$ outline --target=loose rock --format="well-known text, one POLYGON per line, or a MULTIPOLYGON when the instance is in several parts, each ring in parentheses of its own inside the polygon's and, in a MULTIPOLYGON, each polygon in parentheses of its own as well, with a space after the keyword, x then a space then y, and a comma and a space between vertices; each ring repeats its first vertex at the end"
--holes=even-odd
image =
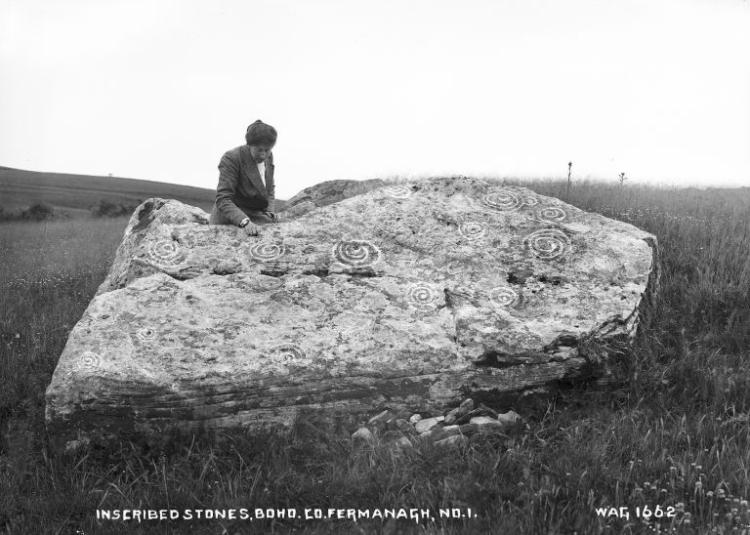
POLYGON ((505 413, 500 414, 497 416, 497 420, 502 423, 508 426, 512 426, 516 424, 521 421, 521 416, 512 410, 505 413))
POLYGON ((434 441, 440 440, 447 437, 455 435, 460 433, 460 427, 456 425, 443 426, 437 425, 422 435, 419 435, 434 441))
POLYGON ((374 437, 372 433, 369 429, 365 427, 361 427, 355 431, 352 435, 352 437, 355 441, 360 440, 365 442, 370 443, 374 442, 374 437))
POLYGON ((459 426, 460 433, 464 435, 469 436, 474 434, 480 431, 480 425, 470 423, 466 423, 459 426))
POLYGON ((460 418, 473 410, 474 406, 473 400, 469 398, 465 400, 456 408, 450 411, 445 417, 445 424, 452 424, 457 422, 460 418))
POLYGON ((410 449, 414 448, 412 443, 407 437, 403 436, 396 440, 394 443, 395 446, 400 449, 410 449))
POLYGON ((416 435, 417 433, 415 427, 403 419, 396 419, 395 422, 395 427, 406 435, 416 435))
POLYGON ((469 424, 476 426, 478 431, 484 433, 491 432, 489 433, 497 432, 502 433, 508 426, 502 423, 497 420, 490 417, 484 416, 481 416, 472 418, 469 424))
POLYGON ((432 428, 437 425, 444 420, 444 416, 439 416, 420 420, 415 424, 415 428, 418 433, 424 433, 428 431, 432 428))
POLYGON ((368 425, 376 425, 381 423, 385 424, 387 420, 391 417, 391 412, 387 409, 369 419, 368 425))
POLYGON ((489 416, 495 418, 497 418, 498 414, 495 410, 482 403, 480 403, 479 408, 478 406, 477 411, 479 411, 480 415, 489 416))

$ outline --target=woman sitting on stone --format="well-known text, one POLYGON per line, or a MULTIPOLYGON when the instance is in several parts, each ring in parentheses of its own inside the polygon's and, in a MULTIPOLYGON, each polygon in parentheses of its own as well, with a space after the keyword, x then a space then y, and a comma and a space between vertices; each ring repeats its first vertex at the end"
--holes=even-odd
POLYGON ((247 235, 259 235, 258 224, 269 223, 278 220, 274 210, 275 191, 273 155, 271 151, 277 139, 277 131, 271 126, 257 120, 246 129, 246 144, 227 151, 222 157, 218 167, 220 171, 216 200, 209 220, 211 224, 232 224, 244 229, 247 235))

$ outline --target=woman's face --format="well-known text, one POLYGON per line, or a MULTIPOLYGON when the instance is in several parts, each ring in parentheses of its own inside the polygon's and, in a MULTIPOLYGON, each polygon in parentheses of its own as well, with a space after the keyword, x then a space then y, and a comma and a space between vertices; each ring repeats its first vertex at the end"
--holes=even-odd
POLYGON ((257 164, 258 163, 264 162, 273 147, 273 145, 250 145, 251 156, 257 164))

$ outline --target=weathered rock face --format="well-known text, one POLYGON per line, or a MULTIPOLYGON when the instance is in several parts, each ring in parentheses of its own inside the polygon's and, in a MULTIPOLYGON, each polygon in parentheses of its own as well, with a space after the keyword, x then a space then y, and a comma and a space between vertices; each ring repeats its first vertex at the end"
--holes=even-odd
POLYGON ((328 205, 359 194, 365 193, 377 188, 387 186, 391 184, 381 179, 370 179, 368 180, 334 180, 326 181, 304 189, 285 202, 285 208, 292 213, 299 213, 308 211, 314 208, 328 205))
POLYGON ((115 436, 125 430, 145 431, 202 426, 214 427, 291 421, 301 409, 368 411, 385 408, 419 411, 440 410, 469 396, 482 397, 523 392, 567 378, 611 375, 614 358, 635 332, 639 305, 655 284, 654 237, 632 226, 589 213, 526 189, 468 178, 447 178, 381 187, 261 228, 261 237, 249 237, 233 226, 209 226, 207 213, 172 200, 148 199, 132 216, 110 272, 69 338, 47 392, 47 420, 51 432, 73 437, 78 431, 97 437, 115 436))

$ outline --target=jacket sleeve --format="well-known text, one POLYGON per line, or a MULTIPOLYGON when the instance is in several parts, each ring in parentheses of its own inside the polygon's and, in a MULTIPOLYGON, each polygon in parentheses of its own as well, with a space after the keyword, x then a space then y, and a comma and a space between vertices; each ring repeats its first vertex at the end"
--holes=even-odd
MULTIPOLYGON (((275 166, 273 172, 269 178, 271 178, 266 185, 266 188, 268 196, 268 207, 266 211, 275 212, 275 166)), ((273 165, 273 157, 271 153, 270 164, 273 165)))
POLYGON ((231 158, 228 154, 224 154, 218 166, 220 172, 219 181, 217 189, 216 201, 217 209, 224 219, 229 221, 236 226, 247 216, 233 201, 233 197, 239 180, 240 170, 238 162, 231 158))

